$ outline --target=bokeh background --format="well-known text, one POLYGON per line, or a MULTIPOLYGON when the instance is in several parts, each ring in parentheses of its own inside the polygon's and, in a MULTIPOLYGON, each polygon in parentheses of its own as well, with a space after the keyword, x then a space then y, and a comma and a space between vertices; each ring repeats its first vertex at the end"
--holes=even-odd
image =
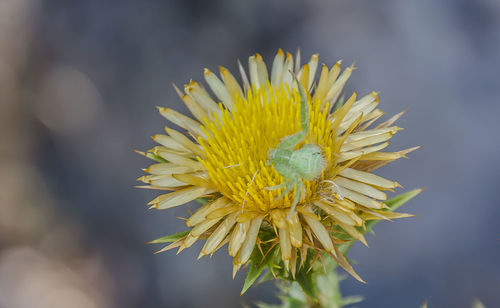
POLYGON ((204 66, 216 71, 218 64, 236 71, 236 61, 259 51, 268 62, 279 47, 293 52, 300 46, 304 59, 319 51, 321 61, 329 65, 340 59, 358 66, 346 90, 365 94, 372 90, 380 90, 381 106, 390 115, 409 108, 399 125, 407 128, 392 139, 392 149, 425 145, 407 159, 381 169, 379 174, 396 179, 407 188, 427 187, 423 193, 405 206, 405 210, 419 217, 379 224, 368 240, 371 248, 356 246, 349 255, 358 262, 356 269, 369 284, 363 285, 348 277, 341 286, 345 294, 363 294, 366 300, 357 307, 417 307, 427 299, 431 307, 468 307, 476 296, 489 307, 500 307, 500 163, 500 2, 496 0, 354 0, 204 1, 0 0, 0 308, 117 307, 236 307, 261 300, 274 303, 275 284, 266 283, 239 297, 244 274, 231 279, 231 260, 223 253, 196 262, 200 244, 176 256, 174 252, 152 255, 157 247, 144 244, 149 240, 182 230, 184 224, 174 217, 186 215, 183 206, 169 211, 147 210, 146 204, 156 193, 132 188, 148 161, 131 151, 153 147, 150 136, 160 131, 166 123, 156 111, 157 104, 172 107, 187 113, 170 84, 182 85, 192 79, 201 80, 204 66))

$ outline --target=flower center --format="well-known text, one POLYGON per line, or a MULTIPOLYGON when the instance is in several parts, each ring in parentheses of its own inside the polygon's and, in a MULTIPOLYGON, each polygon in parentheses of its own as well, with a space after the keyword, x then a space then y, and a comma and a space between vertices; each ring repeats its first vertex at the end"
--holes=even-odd
MULTIPOLYGON (((282 138, 294 134, 300 130, 300 99, 297 91, 282 87, 278 88, 268 86, 247 91, 246 97, 238 100, 231 113, 225 109, 221 110, 222 117, 214 120, 206 120, 203 129, 207 137, 198 140, 202 146, 205 154, 200 160, 206 168, 210 179, 222 194, 231 199, 242 206, 243 211, 258 212, 266 212, 275 208, 285 208, 290 207, 293 200, 293 190, 282 198, 275 200, 281 193, 283 189, 275 190, 266 190, 265 188, 281 184, 286 180, 271 165, 267 165, 268 157, 268 151, 277 147, 282 138)), ((326 160, 331 162, 330 139, 330 129, 331 123, 328 119, 327 107, 320 111, 319 102, 310 106, 309 133, 304 143, 298 145, 298 149, 305 143, 311 143, 320 147, 326 160)), ((318 185, 316 180, 307 181, 303 179, 306 189, 305 200, 311 199, 318 185)))

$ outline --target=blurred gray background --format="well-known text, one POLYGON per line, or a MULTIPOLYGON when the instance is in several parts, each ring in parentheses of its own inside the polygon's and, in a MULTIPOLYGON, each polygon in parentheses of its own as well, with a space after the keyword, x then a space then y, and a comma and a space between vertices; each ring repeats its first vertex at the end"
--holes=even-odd
POLYGON ((202 69, 223 65, 235 72, 237 58, 245 62, 248 56, 259 51, 268 63, 279 47, 293 52, 300 46, 304 59, 319 51, 321 62, 331 65, 340 58, 347 64, 354 62, 359 69, 352 76, 346 91, 365 94, 372 90, 380 91, 381 106, 390 116, 408 107, 409 111, 398 124, 406 129, 394 137, 391 146, 393 150, 419 145, 424 147, 403 160, 381 169, 378 174, 397 180, 407 188, 427 187, 423 193, 403 208, 419 217, 379 224, 368 240, 370 248, 357 245, 350 253, 366 286, 348 277, 341 286, 345 294, 363 294, 366 300, 357 307, 417 307, 427 299, 431 307, 468 307, 476 296, 489 307, 500 307, 500 162, 499 122, 500 110, 500 2, 496 0, 419 0, 207 1, 0 0, 0 308, 37 307, 236 307, 259 300, 276 303, 274 283, 266 283, 239 297, 244 275, 241 271, 233 282, 231 275, 231 261, 225 252, 197 261, 200 244, 176 256, 174 252, 152 255, 157 248, 144 243, 152 239, 182 230, 184 224, 174 216, 186 216, 183 206, 169 211, 147 210, 146 203, 157 193, 132 188, 149 162, 131 151, 154 146, 150 136, 161 131, 166 123, 156 111, 157 104, 188 112, 169 84, 183 85, 191 79, 202 80, 202 69))

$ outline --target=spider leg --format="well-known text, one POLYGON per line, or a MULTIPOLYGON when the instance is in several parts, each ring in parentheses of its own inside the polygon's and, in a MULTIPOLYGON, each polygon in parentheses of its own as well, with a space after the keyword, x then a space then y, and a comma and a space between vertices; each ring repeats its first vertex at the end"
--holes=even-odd
POLYGON ((308 133, 309 129, 309 108, 308 103, 307 96, 304 89, 298 80, 295 74, 291 73, 296 83, 300 97, 300 102, 301 124, 301 131, 295 134, 289 136, 283 139, 281 143, 278 146, 276 150, 293 150, 297 144, 304 140, 308 133))
POLYGON ((274 199, 277 200, 278 200, 285 196, 287 193, 291 191, 291 190, 295 185, 295 181, 289 180, 286 185, 287 185, 285 190, 281 193, 281 195, 274 199))
POLYGON ((270 190, 276 190, 284 187, 288 184, 284 182, 284 183, 278 185, 267 187, 266 187, 263 189, 270 190))
POLYGON ((286 219, 289 220, 290 220, 292 215, 295 210, 296 206, 300 200, 302 190, 304 189, 304 185, 300 179, 294 183, 295 185, 295 190, 294 199, 291 207, 286 219))

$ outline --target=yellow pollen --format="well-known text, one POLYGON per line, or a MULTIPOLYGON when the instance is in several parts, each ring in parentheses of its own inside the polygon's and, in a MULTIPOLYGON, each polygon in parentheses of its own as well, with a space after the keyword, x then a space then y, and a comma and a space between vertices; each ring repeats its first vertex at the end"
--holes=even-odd
MULTIPOLYGON (((200 162, 205 166, 212 182, 223 195, 229 198, 242 207, 243 212, 259 212, 267 213, 270 209, 290 207, 293 200, 293 190, 282 198, 275 200, 283 190, 266 190, 265 188, 283 183, 283 178, 267 163, 269 150, 276 148, 282 139, 299 131, 300 127, 300 98, 297 90, 291 90, 288 86, 277 88, 269 85, 265 87, 255 88, 246 92, 246 98, 238 97, 231 113, 227 110, 220 107, 222 116, 213 120, 205 120, 203 129, 207 137, 197 139, 203 148, 205 155, 199 158, 200 162)), ((310 115, 309 122, 309 133, 304 143, 299 144, 297 149, 305 143, 317 144, 322 150, 323 154, 329 165, 332 161, 332 151, 335 139, 332 135, 331 130, 332 123, 329 119, 328 108, 320 108, 319 100, 309 104, 310 115)), ((305 200, 309 200, 314 196, 318 186, 318 180, 304 181, 306 188, 305 200)))

